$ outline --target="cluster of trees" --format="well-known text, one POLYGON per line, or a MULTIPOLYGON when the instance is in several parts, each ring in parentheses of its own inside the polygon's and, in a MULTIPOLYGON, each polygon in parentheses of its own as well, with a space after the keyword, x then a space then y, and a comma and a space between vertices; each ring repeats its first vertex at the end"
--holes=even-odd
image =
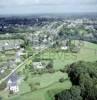
POLYGON ((97 62, 89 63, 91 62, 80 62, 82 61, 69 65, 71 66, 68 66, 67 71, 69 76, 72 83, 72 88, 69 90, 65 90, 62 92, 56 95, 55 98, 57 100, 97 100, 97 62))
POLYGON ((97 30, 92 29, 90 28, 91 29, 86 29, 83 25, 79 25, 75 27, 72 27, 68 28, 67 26, 63 27, 58 34, 60 38, 61 37, 73 39, 78 39, 87 41, 95 43, 97 43, 97 34, 96 36, 97 30))

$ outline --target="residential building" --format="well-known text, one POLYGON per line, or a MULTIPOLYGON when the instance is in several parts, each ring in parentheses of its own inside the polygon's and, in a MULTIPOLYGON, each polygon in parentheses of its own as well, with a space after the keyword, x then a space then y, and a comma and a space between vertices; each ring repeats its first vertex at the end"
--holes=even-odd
POLYGON ((20 81, 19 83, 19 77, 15 74, 11 76, 8 80, 7 84, 8 90, 14 93, 20 92, 19 91, 19 85, 20 81))
POLYGON ((33 65, 34 69, 43 69, 44 67, 42 64, 42 62, 33 62, 33 65))

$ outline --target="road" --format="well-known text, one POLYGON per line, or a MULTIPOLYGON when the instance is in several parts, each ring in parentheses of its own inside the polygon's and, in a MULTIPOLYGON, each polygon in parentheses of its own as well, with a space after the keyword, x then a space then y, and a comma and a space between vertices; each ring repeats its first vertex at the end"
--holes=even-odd
POLYGON ((8 79, 17 69, 24 65, 31 59, 33 59, 31 58, 38 54, 39 53, 37 53, 33 55, 28 58, 23 62, 16 67, 16 68, 12 70, 10 74, 9 74, 4 78, 0 80, 0 84, 8 79))

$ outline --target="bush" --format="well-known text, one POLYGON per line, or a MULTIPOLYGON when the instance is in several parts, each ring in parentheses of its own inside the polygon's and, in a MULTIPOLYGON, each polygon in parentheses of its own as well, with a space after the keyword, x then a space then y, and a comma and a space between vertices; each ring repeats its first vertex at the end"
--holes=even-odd
POLYGON ((49 69, 48 72, 50 73, 54 73, 56 71, 53 69, 49 69))
POLYGON ((62 83, 66 80, 64 78, 60 78, 59 81, 60 82, 62 83))
POLYGON ((35 84, 39 86, 41 84, 39 82, 35 83, 35 84))
POLYGON ((4 82, 0 84, 0 91, 4 90, 5 89, 7 85, 6 82, 4 82))
POLYGON ((27 81, 28 77, 27 74, 24 79, 24 81, 27 81))
POLYGON ((9 94, 13 94, 13 91, 10 91, 9 94))
POLYGON ((1 96, 0 99, 1 100, 3 100, 1 96))

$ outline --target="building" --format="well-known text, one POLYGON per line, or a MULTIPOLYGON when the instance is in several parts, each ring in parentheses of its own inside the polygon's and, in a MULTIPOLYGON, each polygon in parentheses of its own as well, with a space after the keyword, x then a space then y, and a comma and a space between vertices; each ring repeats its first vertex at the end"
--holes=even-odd
POLYGON ((19 77, 15 74, 11 76, 8 80, 7 84, 8 90, 14 93, 20 92, 19 91, 19 85, 20 81, 19 83, 19 77))
POLYGON ((0 73, 1 75, 6 71, 4 69, 0 69, 0 73))
POLYGON ((42 63, 43 62, 33 62, 33 68, 36 69, 43 69, 44 67, 42 63))
POLYGON ((68 50, 68 47, 67 46, 63 46, 62 45, 61 50, 68 50))

